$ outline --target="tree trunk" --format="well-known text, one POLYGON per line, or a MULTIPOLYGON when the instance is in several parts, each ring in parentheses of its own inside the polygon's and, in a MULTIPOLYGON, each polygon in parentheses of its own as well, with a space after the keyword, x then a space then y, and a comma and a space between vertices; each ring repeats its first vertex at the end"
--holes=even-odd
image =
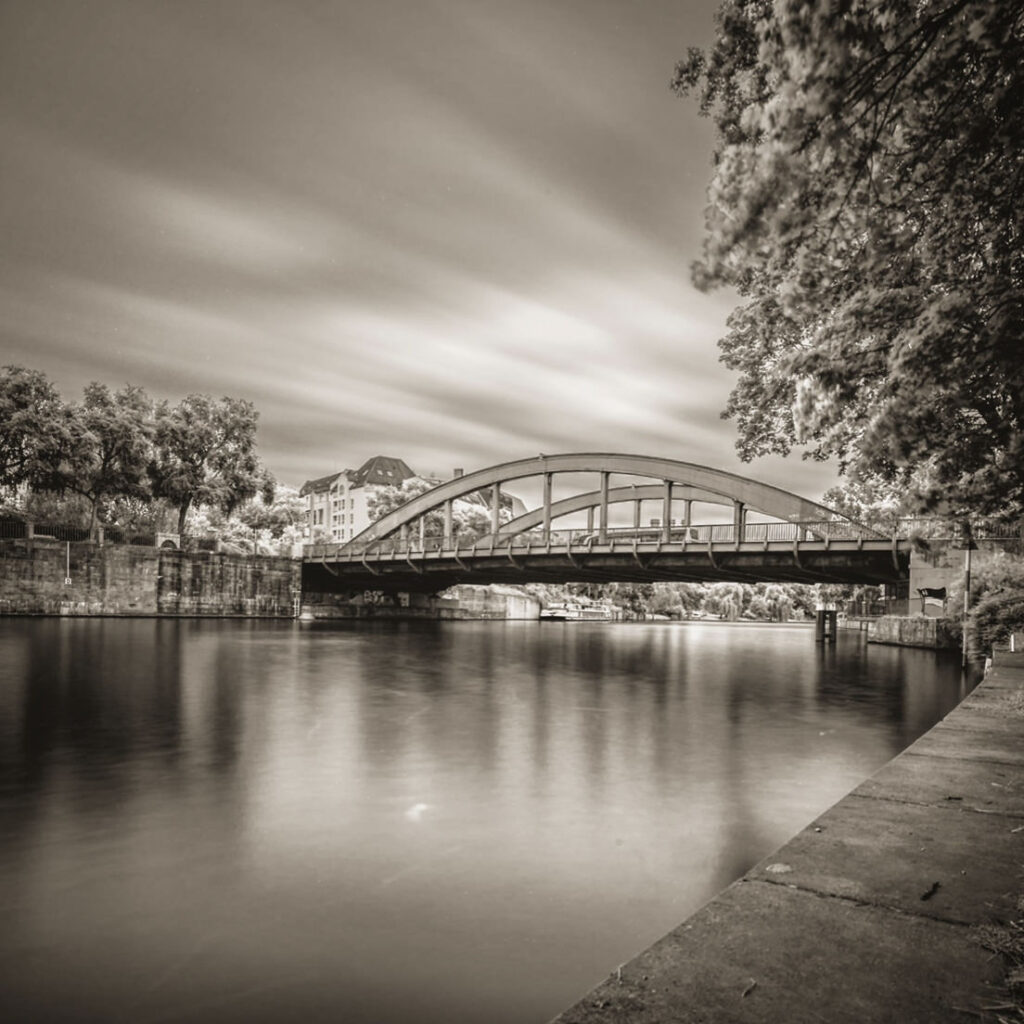
POLYGON ((191 500, 187 500, 183 504, 179 506, 178 524, 177 531, 179 535, 183 535, 185 531, 186 517, 191 504, 191 500))
POLYGON ((91 507, 90 514, 90 518, 88 530, 89 541, 94 543, 97 539, 97 500, 89 498, 91 507))

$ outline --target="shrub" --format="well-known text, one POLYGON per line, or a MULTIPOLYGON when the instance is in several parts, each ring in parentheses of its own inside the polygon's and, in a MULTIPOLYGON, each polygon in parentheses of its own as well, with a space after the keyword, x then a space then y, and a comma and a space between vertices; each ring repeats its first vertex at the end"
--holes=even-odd
POLYGON ((1011 633, 1024 631, 1024 590, 1001 589, 985 595, 971 610, 968 617, 970 648, 980 654, 988 655, 994 646, 1008 642, 1011 633))

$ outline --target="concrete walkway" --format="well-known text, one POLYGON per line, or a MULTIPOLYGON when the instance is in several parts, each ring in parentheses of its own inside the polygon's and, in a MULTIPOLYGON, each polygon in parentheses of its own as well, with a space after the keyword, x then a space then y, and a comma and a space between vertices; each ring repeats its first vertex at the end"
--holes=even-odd
POLYGON ((1000 656, 982 684, 928 733, 710 903, 555 1019, 557 1024, 723 1022, 864 1024, 996 1020, 985 1008, 1001 1001, 1002 962, 978 943, 977 926, 1014 918, 1017 898, 1024 890, 1024 654, 1000 656))

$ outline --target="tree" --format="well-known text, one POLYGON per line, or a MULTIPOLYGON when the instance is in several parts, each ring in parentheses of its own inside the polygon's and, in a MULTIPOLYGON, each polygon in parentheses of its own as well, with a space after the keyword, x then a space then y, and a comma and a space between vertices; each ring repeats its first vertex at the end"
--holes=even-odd
POLYGON ((172 407, 165 401, 157 406, 155 421, 155 441, 156 457, 151 468, 154 494, 167 499, 178 511, 178 532, 184 532, 186 517, 192 504, 212 506, 228 514, 261 491, 272 501, 274 478, 262 467, 255 448, 258 414, 250 401, 226 397, 216 400, 207 395, 191 394, 172 407))
MULTIPOLYGON (((376 521, 434 487, 435 483, 420 477, 411 477, 397 485, 378 487, 368 500, 368 514, 371 521, 376 521)), ((466 499, 455 499, 452 504, 452 525, 454 537, 465 543, 491 534, 491 513, 481 505, 466 499)), ((442 537, 444 530, 444 509, 438 508, 426 513, 424 535, 428 537, 442 537)), ((511 518, 511 506, 503 505, 500 511, 500 522, 508 522, 511 518)))
POLYGON ((64 412, 63 403, 53 385, 42 372, 10 364, 0 371, 0 486, 15 488, 22 484, 35 484, 51 469, 60 444, 64 412))
POLYGON ((52 449, 47 465, 36 474, 38 482, 43 489, 80 495, 88 504, 90 537, 95 534, 101 504, 117 497, 146 499, 150 495, 147 471, 152 457, 152 441, 151 402, 142 388, 130 385, 114 393, 104 384, 93 382, 85 387, 82 403, 64 407, 57 428, 58 444, 52 449))
POLYGON ((293 487, 275 486, 270 502, 265 494, 256 497, 238 511, 237 518, 252 535, 254 551, 260 543, 265 549, 282 554, 290 553, 292 546, 301 541, 306 517, 306 504, 293 487))
POLYGON ((837 456, 845 473, 882 478, 908 494, 916 509, 988 514, 1024 511, 1024 365, 1019 327, 1024 320, 1024 203, 1024 6, 979 0, 722 0, 716 42, 708 54, 693 50, 677 67, 673 87, 679 94, 698 93, 702 113, 714 117, 718 135, 703 254, 693 273, 700 287, 733 286, 743 299, 720 343, 723 363, 740 374, 724 414, 736 418, 743 459, 807 444, 811 458, 837 456))

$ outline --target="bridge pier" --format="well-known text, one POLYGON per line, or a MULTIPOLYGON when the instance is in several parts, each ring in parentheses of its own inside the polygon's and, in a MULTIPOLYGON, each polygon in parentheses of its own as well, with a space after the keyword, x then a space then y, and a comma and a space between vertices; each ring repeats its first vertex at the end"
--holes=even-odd
POLYGON ((836 643, 838 624, 837 620, 838 612, 834 609, 817 609, 815 615, 815 642, 820 643, 829 642, 836 643))

